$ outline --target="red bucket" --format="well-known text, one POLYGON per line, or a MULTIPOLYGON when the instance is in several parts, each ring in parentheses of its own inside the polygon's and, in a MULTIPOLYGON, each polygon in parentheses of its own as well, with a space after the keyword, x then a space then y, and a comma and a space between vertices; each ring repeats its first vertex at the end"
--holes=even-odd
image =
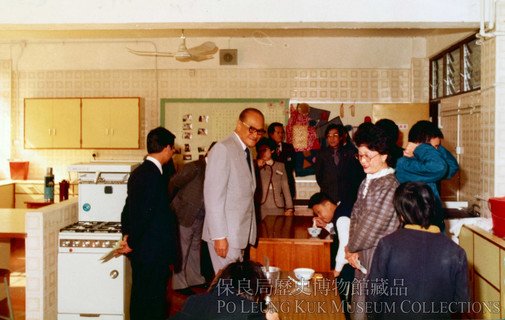
POLYGON ((10 175, 12 180, 26 180, 28 176, 29 165, 29 161, 12 161, 8 164, 10 164, 10 175))
POLYGON ((505 237, 505 197, 499 197, 495 198, 489 198, 488 203, 491 211, 493 224, 493 233, 497 236, 503 238, 505 237))

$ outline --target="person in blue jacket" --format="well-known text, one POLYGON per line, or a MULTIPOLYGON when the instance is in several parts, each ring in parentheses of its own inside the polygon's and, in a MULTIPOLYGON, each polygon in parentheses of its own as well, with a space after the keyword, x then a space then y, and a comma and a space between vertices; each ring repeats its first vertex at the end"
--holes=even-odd
POLYGON ((452 178, 459 170, 459 166, 456 160, 448 150, 441 145, 441 141, 443 135, 440 129, 430 121, 422 120, 413 125, 409 132, 409 142, 404 152, 404 156, 398 160, 396 170, 396 177, 400 183, 407 182, 424 182, 430 187, 434 194, 436 209, 433 224, 438 226, 442 231, 445 229, 444 220, 445 216, 442 209, 442 204, 440 194, 440 181, 446 179, 452 178))

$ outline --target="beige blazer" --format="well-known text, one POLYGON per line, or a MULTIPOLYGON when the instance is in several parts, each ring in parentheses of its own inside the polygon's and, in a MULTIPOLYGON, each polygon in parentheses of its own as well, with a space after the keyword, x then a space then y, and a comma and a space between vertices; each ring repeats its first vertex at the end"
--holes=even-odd
POLYGON ((261 181, 260 184, 262 193, 261 204, 265 203, 269 195, 273 195, 274 202, 277 208, 292 209, 293 205, 289 187, 287 174, 283 163, 275 161, 272 166, 265 165, 264 167, 258 169, 261 181), (268 188, 271 183, 272 185, 272 189, 268 188))
MULTIPOLYGON (((244 150, 241 145, 238 137, 233 132, 229 137, 217 143, 209 153, 204 183, 204 191, 205 215, 202 239, 206 241, 226 237, 231 248, 244 249, 248 243, 255 244, 257 234, 254 203, 254 194, 256 186, 255 176, 249 168, 244 150)), ((251 159, 251 169, 253 164, 251 159)))

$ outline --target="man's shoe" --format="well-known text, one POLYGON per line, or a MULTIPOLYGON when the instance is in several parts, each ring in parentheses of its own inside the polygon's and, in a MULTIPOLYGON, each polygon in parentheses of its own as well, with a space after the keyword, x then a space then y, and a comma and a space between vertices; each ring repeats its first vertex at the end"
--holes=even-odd
POLYGON ((196 293, 190 288, 185 288, 181 289, 177 289, 174 291, 180 294, 188 296, 193 295, 196 293))

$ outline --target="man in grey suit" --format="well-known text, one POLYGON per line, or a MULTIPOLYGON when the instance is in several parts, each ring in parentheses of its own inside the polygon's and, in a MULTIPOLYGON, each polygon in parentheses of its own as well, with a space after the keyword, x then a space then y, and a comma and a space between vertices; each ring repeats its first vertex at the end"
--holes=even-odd
POLYGON ((254 196, 256 184, 252 160, 249 149, 255 146, 259 139, 265 134, 264 125, 264 117, 260 110, 248 107, 241 112, 234 132, 229 136, 215 145, 209 154, 204 183, 204 199, 206 212, 202 237, 208 244, 213 267, 216 273, 230 263, 243 258, 243 253, 248 244, 254 244, 257 236, 254 203, 254 196))
MULTIPOLYGON (((185 164, 181 171, 170 179, 169 188, 169 194, 174 197, 171 203, 171 207, 177 218, 179 226, 179 235, 181 250, 181 270, 175 273, 172 278, 172 285, 173 289, 182 294, 189 295, 195 293, 188 287, 195 286, 204 284, 206 280, 201 273, 200 262, 200 256, 202 232, 203 224, 205 213, 203 193, 203 188, 207 158, 207 155, 195 161, 185 164)), ((213 142, 208 149, 210 150, 216 142, 213 142)))

